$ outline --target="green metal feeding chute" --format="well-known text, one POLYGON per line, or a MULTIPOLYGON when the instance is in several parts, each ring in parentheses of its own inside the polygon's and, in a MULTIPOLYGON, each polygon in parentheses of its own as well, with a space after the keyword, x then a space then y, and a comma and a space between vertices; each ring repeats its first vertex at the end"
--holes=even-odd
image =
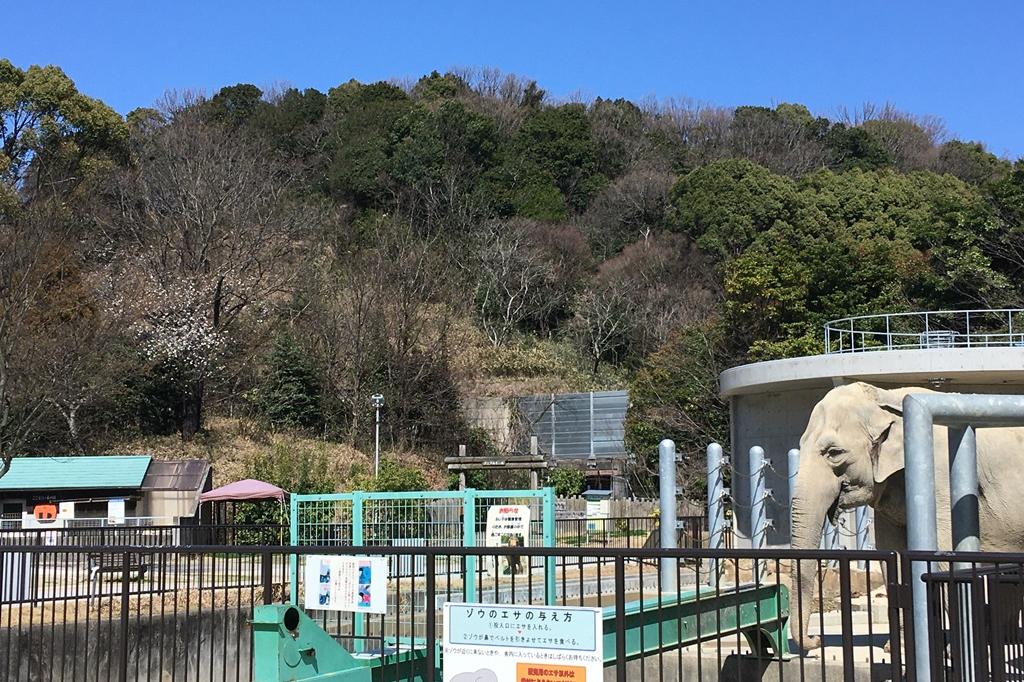
POLYGON ((436 646, 407 649, 393 653, 359 655, 350 653, 299 608, 288 604, 278 605, 255 606, 252 626, 255 682, 307 681, 386 682, 401 680, 416 682, 426 679, 426 667, 436 660, 436 646))
POLYGON ((622 618, 625 636, 624 652, 628 661, 662 651, 709 641, 734 634, 741 634, 755 655, 762 658, 784 659, 788 657, 788 638, 786 632, 790 611, 789 591, 785 585, 748 583, 724 588, 698 586, 692 590, 626 603, 624 613, 617 615, 614 607, 604 608, 604 648, 606 666, 616 662, 616 618, 622 618))
MULTIPOLYGON (((744 584, 725 591, 700 585, 694 590, 626 603, 622 614, 610 606, 603 610, 604 663, 606 667, 735 634, 743 635, 755 655, 761 658, 784 659, 788 657, 786 629, 790 611, 789 594, 786 586, 744 584), (624 637, 621 649, 625 657, 621 662, 617 656, 617 626, 621 626, 624 637)), ((388 682, 400 680, 423 682, 430 664, 443 669, 443 661, 436 641, 402 639, 380 652, 350 653, 299 608, 285 604, 255 606, 253 622, 254 679, 259 682, 302 681, 388 682)), ((435 669, 435 679, 441 679, 440 670, 435 669)))

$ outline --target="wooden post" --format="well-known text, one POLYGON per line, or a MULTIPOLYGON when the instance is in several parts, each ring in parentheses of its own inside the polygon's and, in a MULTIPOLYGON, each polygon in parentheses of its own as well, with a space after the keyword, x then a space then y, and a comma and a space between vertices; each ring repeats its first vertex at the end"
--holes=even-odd
MULTIPOLYGON (((459 490, 465 490, 467 486, 466 475, 465 470, 460 470, 459 475, 459 490)), ((466 445, 460 443, 459 448, 459 457, 466 457, 466 445)))

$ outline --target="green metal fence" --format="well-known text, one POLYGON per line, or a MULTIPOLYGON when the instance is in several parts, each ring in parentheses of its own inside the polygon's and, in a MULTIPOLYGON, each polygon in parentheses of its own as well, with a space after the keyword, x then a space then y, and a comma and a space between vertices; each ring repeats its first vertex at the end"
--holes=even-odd
MULTIPOLYGON (((309 495, 291 495, 290 538, 292 546, 352 546, 475 547, 485 545, 487 511, 493 505, 526 505, 531 511, 528 545, 532 547, 553 547, 555 543, 555 495, 553 487, 537 490, 484 490, 396 492, 392 493, 355 491, 348 493, 309 495)), ((547 602, 554 603, 555 561, 541 558, 531 569, 543 567, 547 602)), ((465 578, 468 594, 474 594, 478 575, 477 557, 467 556, 459 571, 465 578)), ((392 563, 389 572, 394 576, 422 576, 426 568, 406 558, 406 563, 392 563)), ((297 595, 297 557, 291 559, 291 594, 297 595)))

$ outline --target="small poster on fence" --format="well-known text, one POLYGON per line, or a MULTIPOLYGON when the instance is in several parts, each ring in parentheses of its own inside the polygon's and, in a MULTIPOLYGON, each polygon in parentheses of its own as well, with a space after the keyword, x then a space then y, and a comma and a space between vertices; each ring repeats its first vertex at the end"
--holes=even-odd
POLYGON ((388 568, 386 559, 382 557, 351 557, 310 555, 305 558, 304 605, 307 610, 326 610, 380 614, 386 614, 388 568))
POLYGON ((603 611, 599 608, 455 603, 445 603, 443 615, 443 682, 603 682, 603 611))
MULTIPOLYGON (((529 547, 531 511, 529 507, 524 505, 494 505, 489 507, 487 515, 486 536, 485 546, 490 547, 529 547)), ((484 558, 489 574, 493 574, 496 565, 499 576, 509 576, 525 573, 528 568, 528 560, 517 553, 499 557, 497 564, 489 558, 484 558)))

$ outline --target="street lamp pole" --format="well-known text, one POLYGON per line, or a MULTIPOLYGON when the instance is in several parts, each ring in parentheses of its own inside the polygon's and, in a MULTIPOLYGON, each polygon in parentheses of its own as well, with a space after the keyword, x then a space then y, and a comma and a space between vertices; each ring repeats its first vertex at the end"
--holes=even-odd
POLYGON ((371 403, 374 408, 376 413, 375 426, 375 477, 379 477, 380 461, 380 411, 384 404, 384 396, 381 394, 375 394, 371 396, 371 403))

